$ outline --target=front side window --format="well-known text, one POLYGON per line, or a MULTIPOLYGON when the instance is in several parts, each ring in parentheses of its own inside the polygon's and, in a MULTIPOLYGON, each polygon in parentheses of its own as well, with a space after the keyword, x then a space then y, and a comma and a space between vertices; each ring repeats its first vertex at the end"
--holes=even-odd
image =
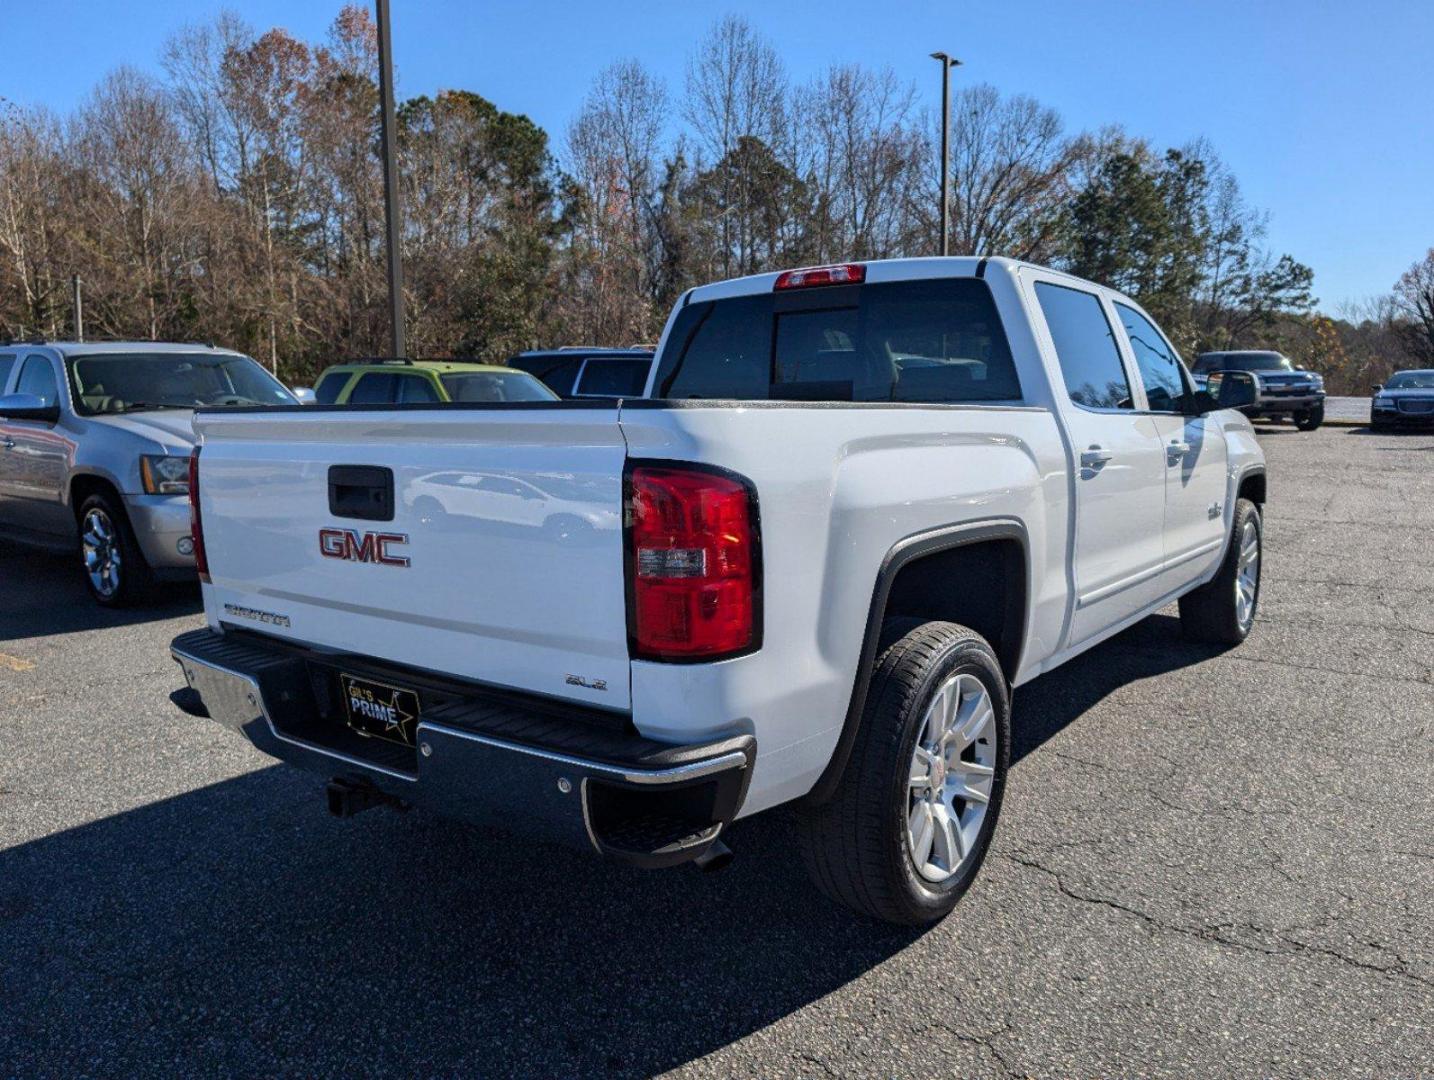
POLYGON ((1149 410, 1163 412, 1178 412, 1182 409, 1188 390, 1180 359, 1154 324, 1136 310, 1117 302, 1116 307, 1127 335, 1146 393, 1149 410))
POLYGON ((1051 336, 1067 390, 1072 401, 1087 408, 1108 409, 1133 409, 1134 403, 1129 382, 1111 326, 1096 295, 1065 286, 1038 281, 1035 287, 1037 298, 1051 336))
POLYGON ((46 357, 33 355, 26 358, 16 388, 16 393, 32 395, 40 399, 45 408, 58 405, 58 388, 52 364, 46 357))
POLYGON ((0 394, 3 394, 8 383, 9 377, 14 367, 15 359, 14 355, 0 355, 0 394))
POLYGON ((655 393, 661 398, 936 403, 1020 402, 1022 393, 1003 328, 988 286, 977 279, 937 279, 837 287, 740 297, 688 305, 677 318, 660 359, 655 393))
POLYGON ((165 353, 101 354, 73 356, 67 360, 77 411, 84 415, 108 414, 138 410, 297 404, 291 392, 249 357, 204 353, 165 353))

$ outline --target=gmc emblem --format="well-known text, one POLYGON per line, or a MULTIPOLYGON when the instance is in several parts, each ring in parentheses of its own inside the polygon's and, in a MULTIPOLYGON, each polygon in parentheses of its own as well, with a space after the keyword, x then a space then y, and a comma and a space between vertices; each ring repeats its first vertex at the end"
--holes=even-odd
POLYGON ((325 528, 319 531, 319 541, 321 553, 326 558, 399 567, 409 567, 410 559, 406 556, 391 553, 390 548, 397 545, 405 545, 410 541, 406 534, 362 532, 347 529, 325 528))

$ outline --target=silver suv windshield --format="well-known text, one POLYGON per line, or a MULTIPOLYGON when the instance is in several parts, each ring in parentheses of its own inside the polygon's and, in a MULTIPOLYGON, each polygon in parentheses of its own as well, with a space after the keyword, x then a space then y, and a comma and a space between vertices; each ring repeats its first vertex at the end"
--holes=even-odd
POLYGON ((179 409, 296 404, 296 399, 281 383, 249 357, 197 352, 189 353, 112 353, 71 356, 66 360, 76 411, 82 415, 102 415, 154 409, 179 409))

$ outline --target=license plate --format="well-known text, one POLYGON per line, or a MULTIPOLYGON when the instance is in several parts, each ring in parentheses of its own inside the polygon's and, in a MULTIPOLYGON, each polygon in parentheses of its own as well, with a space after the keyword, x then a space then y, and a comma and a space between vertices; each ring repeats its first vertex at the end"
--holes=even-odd
POLYGON ((342 673, 340 676, 348 725, 360 735, 384 739, 407 746, 414 746, 420 708, 418 694, 414 691, 342 673))

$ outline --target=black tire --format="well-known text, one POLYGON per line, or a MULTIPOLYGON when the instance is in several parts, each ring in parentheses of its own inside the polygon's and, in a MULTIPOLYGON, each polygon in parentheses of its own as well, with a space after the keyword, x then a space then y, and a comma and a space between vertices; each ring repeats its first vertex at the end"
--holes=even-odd
POLYGON ((1324 405, 1315 408, 1295 413, 1293 418, 1298 431, 1312 431, 1320 427, 1324 419, 1324 405))
POLYGON ((975 877, 986 854, 999 814, 1009 761, 1010 735, 1010 694, 992 647, 976 632, 953 623, 906 620, 891 629, 875 664, 859 731, 840 782, 831 798, 820 805, 804 807, 799 814, 803 856, 814 883, 833 900, 857 911, 888 922, 912 925, 931 924, 948 914, 975 877), (912 757, 924 725, 927 708, 940 687, 954 675, 975 675, 988 693, 994 714, 994 761, 984 819, 953 874, 940 883, 929 881, 918 872, 907 839, 907 821, 913 805, 910 784, 912 757))
POLYGON ((104 607, 120 608, 139 603, 148 597, 153 587, 153 574, 139 547, 121 502, 113 496, 105 493, 96 493, 87 497, 81 505, 77 518, 80 535, 80 566, 83 579, 93 599, 104 607), (100 520, 108 521, 112 534, 113 551, 119 557, 113 563, 115 585, 107 589, 93 579, 87 564, 86 525, 93 520, 91 514, 101 515, 100 520))
POLYGON ((1257 615, 1263 560, 1263 524, 1259 507, 1252 501, 1242 498, 1237 500, 1230 538, 1224 560, 1215 578, 1206 585, 1181 597, 1179 603, 1182 632, 1189 640, 1237 646, 1246 639, 1257 615), (1237 580, 1241 555, 1241 542, 1248 524, 1252 524, 1260 558, 1255 570, 1254 591, 1247 618, 1242 621, 1237 598, 1237 580))

